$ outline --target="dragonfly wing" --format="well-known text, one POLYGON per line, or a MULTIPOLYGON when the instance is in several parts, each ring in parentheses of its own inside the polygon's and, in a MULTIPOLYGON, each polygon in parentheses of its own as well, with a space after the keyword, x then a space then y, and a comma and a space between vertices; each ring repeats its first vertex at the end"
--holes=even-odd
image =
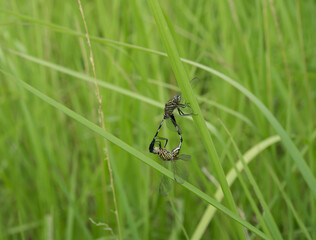
MULTIPOLYGON (((199 78, 198 77, 194 77, 194 78, 190 80, 190 84, 193 90, 194 89, 195 89, 197 85, 201 82, 199 78)), ((176 93, 176 95, 180 96, 181 98, 182 99, 183 99, 183 95, 181 91, 179 89, 176 93)))
MULTIPOLYGON (((162 175, 161 181, 159 186, 159 190, 160 194, 164 196, 168 195, 168 194, 170 191, 172 187, 172 180, 164 175, 162 175)), ((170 162, 168 162, 164 161, 163 164, 164 167, 170 170, 170 162)))
POLYGON ((185 161, 190 161, 191 160, 191 156, 189 155, 184 154, 180 154, 178 157, 178 159, 185 161))
POLYGON ((174 178, 177 183, 182 184, 184 183, 187 177, 188 173, 187 169, 183 161, 175 160, 172 161, 172 165, 174 174, 174 178))
POLYGON ((159 187, 159 191, 162 196, 167 196, 170 191, 172 187, 172 182, 169 178, 164 175, 163 175, 161 179, 161 181, 159 187))
POLYGON ((194 78, 190 80, 190 84, 193 90, 194 89, 195 89, 198 84, 200 83, 200 79, 198 77, 194 77, 194 78))

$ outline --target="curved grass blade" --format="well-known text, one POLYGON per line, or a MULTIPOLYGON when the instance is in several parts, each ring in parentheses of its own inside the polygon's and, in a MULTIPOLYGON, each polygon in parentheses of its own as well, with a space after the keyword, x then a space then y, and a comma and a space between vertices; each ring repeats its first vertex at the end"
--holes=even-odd
MULTIPOLYGON (((271 235, 272 235, 273 239, 277 239, 281 240, 283 239, 281 233, 275 220, 271 212, 268 204, 264 198, 264 196, 255 178, 244 159, 233 137, 223 122, 220 121, 220 122, 224 128, 224 129, 230 138, 230 139, 235 150, 241 160, 245 172, 250 184, 264 211, 264 216, 263 218, 265 223, 268 228, 271 235)), ((236 172, 238 171, 236 166, 235 165, 236 172)))
MULTIPOLYGON (((257 155, 258 155, 267 148, 278 142, 281 140, 279 136, 273 136, 268 138, 254 146, 246 152, 243 156, 244 159, 247 164, 250 164, 252 160, 254 160, 257 155)), ((193 234, 191 239, 194 240, 198 240, 202 239, 203 236, 214 216, 217 210, 213 207, 212 206, 208 206, 203 215, 193 234)), ((237 173, 235 168, 233 168, 227 173, 226 177, 230 187, 234 183, 237 178, 238 173, 237 173)), ((224 197, 222 192, 220 188, 218 188, 215 194, 215 198, 220 202, 222 201, 224 197)), ((241 160, 239 160, 236 164, 237 171, 241 173, 244 169, 241 160)))

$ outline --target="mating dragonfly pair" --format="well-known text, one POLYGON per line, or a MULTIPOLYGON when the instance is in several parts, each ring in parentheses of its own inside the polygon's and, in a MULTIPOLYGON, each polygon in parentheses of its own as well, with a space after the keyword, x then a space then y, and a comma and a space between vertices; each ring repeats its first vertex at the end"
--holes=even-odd
MULTIPOLYGON (((184 116, 195 115, 192 113, 184 113, 181 109, 187 108, 192 109, 189 105, 185 103, 181 103, 181 95, 176 95, 166 103, 164 109, 164 114, 163 118, 151 143, 150 142, 149 150, 152 154, 157 154, 164 162, 165 167, 169 163, 171 163, 175 181, 181 184, 183 184, 186 179, 187 175, 187 171, 185 166, 178 160, 188 161, 191 159, 191 155, 180 154, 181 146, 183 141, 182 134, 181 130, 177 123, 173 113, 176 108, 180 116, 184 116), (169 139, 157 136, 165 120, 170 120, 176 130, 179 136, 180 141, 178 146, 171 151, 166 149, 166 147, 169 139), (162 148, 162 141, 166 142, 162 148)), ((170 179, 163 175, 159 188, 159 192, 163 195, 167 195, 171 189, 172 183, 170 179)))

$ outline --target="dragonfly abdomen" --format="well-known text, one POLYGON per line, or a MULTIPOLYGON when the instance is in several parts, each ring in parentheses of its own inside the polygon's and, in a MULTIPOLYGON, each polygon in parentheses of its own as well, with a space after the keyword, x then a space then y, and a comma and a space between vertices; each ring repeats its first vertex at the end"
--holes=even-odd
POLYGON ((180 151, 180 148, 178 147, 176 148, 171 151, 161 148, 158 148, 158 152, 157 150, 159 156, 162 160, 167 161, 175 160, 175 159, 178 155, 180 151))

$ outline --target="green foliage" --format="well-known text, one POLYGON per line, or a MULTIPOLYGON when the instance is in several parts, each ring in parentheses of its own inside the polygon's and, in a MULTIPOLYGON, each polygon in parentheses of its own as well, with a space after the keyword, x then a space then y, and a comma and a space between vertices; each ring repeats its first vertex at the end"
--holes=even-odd
MULTIPOLYGON (((170 1, 81 1, 90 37, 105 121, 105 130, 99 127, 98 104, 83 21, 77 1, 36 1, 26 2, 13 0, 0 2, 0 157, 0 239, 118 239, 118 225, 124 239, 234 239, 249 235, 253 238, 316 239, 316 186, 315 111, 316 81, 315 22, 313 18, 316 8, 312 0, 280 2, 264 0, 250 4, 245 1, 170 1), (162 118, 164 103, 177 92, 169 86, 179 87, 197 115, 180 122, 184 140, 181 152, 192 156, 192 160, 186 163, 189 170, 188 182, 181 185, 174 183, 173 192, 167 197, 160 196, 158 189, 161 173, 172 179, 172 173, 161 166, 160 159, 148 152, 148 146, 162 118), (107 156, 111 163, 118 207, 119 225, 116 220, 109 174, 106 161, 107 156), (189 80, 196 76, 201 80, 194 94, 191 88, 189 80), (104 139, 108 141, 108 157, 104 152, 104 139)), ((168 149, 178 146, 178 135, 163 127, 160 135, 169 138, 168 149)))

